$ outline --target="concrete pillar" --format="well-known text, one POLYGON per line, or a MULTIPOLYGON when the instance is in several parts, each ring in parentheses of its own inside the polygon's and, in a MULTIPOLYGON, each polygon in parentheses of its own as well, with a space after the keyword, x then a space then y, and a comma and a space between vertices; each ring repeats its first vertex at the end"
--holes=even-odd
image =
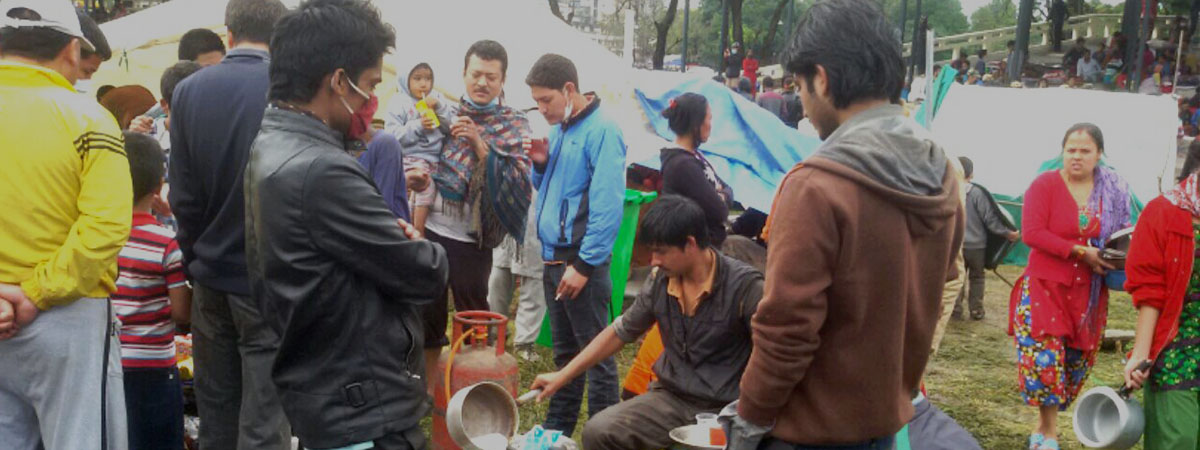
POLYGON ((962 52, 962 48, 960 46, 956 46, 953 48, 952 55, 952 61, 954 60, 958 60, 961 56, 962 52))
POLYGON ((623 62, 626 67, 633 67, 634 53, 634 33, 636 25, 635 20, 635 13, 631 7, 625 10, 624 38, 623 55, 623 62))

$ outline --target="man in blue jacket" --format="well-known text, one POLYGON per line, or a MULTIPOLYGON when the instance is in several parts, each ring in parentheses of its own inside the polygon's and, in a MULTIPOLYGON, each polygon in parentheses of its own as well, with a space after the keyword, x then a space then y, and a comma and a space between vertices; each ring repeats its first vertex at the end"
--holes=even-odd
MULTIPOLYGON (((532 182, 539 192, 535 209, 545 268, 543 281, 552 330, 555 364, 561 369, 607 326, 612 290, 609 272, 609 260, 622 215, 625 174, 625 143, 617 123, 601 109, 600 99, 593 94, 583 94, 579 89, 577 69, 569 59, 555 54, 545 54, 532 66, 526 80, 540 111, 552 127, 547 147, 531 146, 529 155, 533 165, 532 182)), ((558 391, 550 401, 545 428, 572 434, 576 424, 586 381, 588 385, 589 417, 618 402, 618 379, 616 362, 610 356, 558 391)))
POLYGON ((279 0, 229 0, 224 17, 232 47, 221 63, 196 72, 176 87, 171 102, 171 148, 169 170, 171 189, 167 196, 178 223, 177 239, 194 289, 192 321, 196 370, 195 392, 200 420, 205 424, 200 433, 201 449, 290 449, 290 432, 269 374, 279 343, 278 335, 266 325, 251 294, 246 263, 243 188, 243 174, 251 145, 258 133, 267 104, 269 55, 269 42, 276 22, 287 10, 279 0))

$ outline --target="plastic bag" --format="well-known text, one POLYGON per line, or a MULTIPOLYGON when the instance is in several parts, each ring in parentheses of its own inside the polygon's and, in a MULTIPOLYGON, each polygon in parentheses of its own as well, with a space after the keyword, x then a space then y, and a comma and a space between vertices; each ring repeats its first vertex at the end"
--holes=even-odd
POLYGON ((579 446, 572 440, 568 437, 564 436, 561 431, 545 430, 538 424, 522 436, 514 439, 512 448, 516 450, 578 450, 579 446))

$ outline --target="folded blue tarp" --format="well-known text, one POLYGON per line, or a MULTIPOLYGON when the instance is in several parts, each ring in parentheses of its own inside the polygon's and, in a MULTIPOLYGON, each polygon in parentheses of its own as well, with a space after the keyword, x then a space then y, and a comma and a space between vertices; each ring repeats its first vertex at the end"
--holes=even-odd
MULTIPOLYGON (((661 93, 648 93, 638 88, 635 93, 655 132, 667 140, 673 141, 676 137, 660 113, 669 106, 670 100, 686 92, 698 93, 707 99, 713 114, 712 131, 707 142, 699 148, 712 164, 718 176, 733 188, 734 199, 746 207, 769 213, 777 185, 788 170, 812 154, 821 143, 817 138, 805 135, 783 123, 778 117, 722 85, 710 80, 694 79, 679 84, 661 93)), ((660 166, 659 158, 655 157, 634 163, 657 170, 660 166)))

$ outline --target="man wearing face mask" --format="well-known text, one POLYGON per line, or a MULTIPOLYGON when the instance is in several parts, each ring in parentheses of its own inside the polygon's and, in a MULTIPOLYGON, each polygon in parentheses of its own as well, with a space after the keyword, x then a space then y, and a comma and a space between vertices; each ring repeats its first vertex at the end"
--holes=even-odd
POLYGON ((274 330, 267 326, 251 294, 246 265, 243 191, 243 172, 251 144, 258 131, 267 105, 269 44, 275 22, 287 11, 279 0, 229 0, 225 17, 232 48, 221 63, 197 72, 177 85, 171 101, 169 190, 168 199, 178 224, 177 240, 184 257, 185 269, 194 286, 192 319, 197 403, 200 419, 205 424, 200 431, 201 449, 290 449, 290 433, 269 375, 279 339, 274 330))
POLYGON ((395 33, 366 0, 309 0, 279 21, 271 42, 270 103, 246 165, 245 186, 247 258, 252 290, 266 321, 282 338, 272 374, 289 421, 305 449, 425 449, 425 440, 418 423, 428 411, 421 359, 422 331, 416 307, 428 303, 444 289, 449 272, 443 247, 418 238, 417 230, 402 220, 397 220, 367 174, 345 148, 345 140, 362 139, 376 104, 375 89, 382 79, 382 57, 395 43, 395 33))
POLYGON ((0 369, 0 445, 4 449, 67 449, 126 448, 123 378, 108 296, 115 291, 116 258, 130 232, 132 212, 130 173, 122 135, 112 115, 91 98, 72 90, 81 68, 81 50, 95 51, 68 0, 0 0, 0 162, 0 204, 5 209, 0 221, 0 369))
MULTIPOLYGON (((535 208, 545 264, 543 282, 553 335, 554 361, 562 369, 608 325, 612 288, 609 272, 609 261, 622 216, 625 176, 625 146, 622 133, 615 121, 601 108, 600 97, 580 92, 577 70, 570 60, 560 55, 546 53, 535 63, 526 79, 539 110, 552 127, 547 147, 531 147, 530 158, 534 165, 532 178, 540 193, 535 208)), ((588 395, 589 418, 594 416, 618 400, 617 365, 610 355, 586 371, 586 377, 579 377, 564 386, 551 399, 545 427, 570 435, 576 426, 586 380, 588 395)))

